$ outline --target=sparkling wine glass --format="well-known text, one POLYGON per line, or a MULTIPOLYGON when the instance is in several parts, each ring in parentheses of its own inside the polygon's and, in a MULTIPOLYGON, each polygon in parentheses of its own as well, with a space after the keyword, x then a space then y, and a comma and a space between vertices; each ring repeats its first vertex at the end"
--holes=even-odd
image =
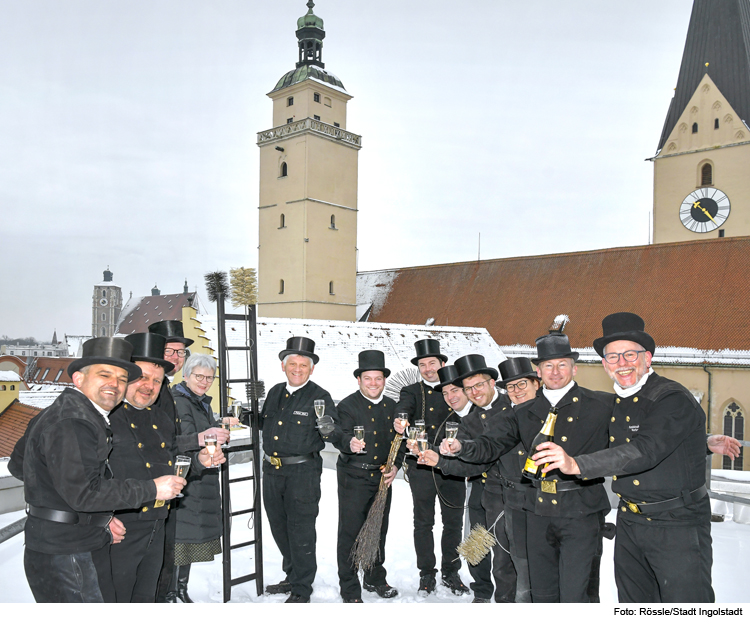
POLYGON ((211 467, 214 467, 213 460, 213 454, 215 453, 217 446, 217 436, 214 434, 207 434, 204 438, 204 443, 207 450, 211 457, 211 467))
POLYGON ((417 442, 420 453, 422 453, 427 450, 428 446, 428 438, 427 433, 423 431, 418 434, 417 438, 417 442))
POLYGON ((314 400, 314 408, 316 416, 319 419, 323 417, 325 412, 325 400, 314 400))
MULTIPOLYGON (((354 436, 358 441, 364 442, 365 435, 365 431, 364 426, 354 426, 354 436)), ((366 450, 364 448, 358 453, 363 454, 367 454, 366 450)))
POLYGON ((455 422, 446 422, 446 437, 449 444, 452 444, 457 435, 459 424, 455 422))
POLYGON ((408 424, 408 414, 403 412, 397 414, 397 418, 398 418, 402 428, 405 430, 408 424))
MULTIPOLYGON (((185 479, 190 468, 191 460, 188 456, 178 455, 175 460, 174 467, 174 474, 185 479)), ((174 497, 184 497, 183 493, 179 493, 174 497)))

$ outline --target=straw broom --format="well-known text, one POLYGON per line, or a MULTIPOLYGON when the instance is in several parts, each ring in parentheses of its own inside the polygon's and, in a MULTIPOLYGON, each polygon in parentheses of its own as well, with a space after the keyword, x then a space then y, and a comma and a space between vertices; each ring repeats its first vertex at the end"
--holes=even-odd
MULTIPOLYGON (((377 494, 366 519, 353 545, 350 556, 354 567, 365 572, 371 569, 378 559, 382 524, 388 490, 389 489, 382 477, 377 494)), ((392 442, 388 458, 383 470, 384 474, 390 472, 393 466, 401 444, 403 437, 397 434, 392 442)))

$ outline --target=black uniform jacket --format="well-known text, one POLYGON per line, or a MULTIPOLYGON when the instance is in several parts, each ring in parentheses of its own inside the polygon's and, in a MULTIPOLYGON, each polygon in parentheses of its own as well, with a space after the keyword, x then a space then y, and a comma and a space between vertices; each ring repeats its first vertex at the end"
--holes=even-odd
MULTIPOLYGON (((124 401, 121 405, 114 409, 109 416, 113 440, 109 463, 115 478, 149 480, 174 473, 174 458, 176 454, 174 422, 161 410, 155 407, 139 409, 124 401)), ((136 509, 117 512, 117 517, 124 522, 139 520, 166 519, 170 504, 160 500, 156 500, 136 509)))
MULTIPOLYGON (((572 456, 600 450, 608 442, 608 426, 614 397, 610 394, 588 390, 575 384, 557 405, 558 415, 554 433, 554 442, 561 445, 572 456)), ((514 448, 521 442, 527 451, 543 424, 552 406, 539 389, 535 399, 516 407, 513 416, 507 415, 508 422, 494 425, 492 432, 462 444, 461 459, 471 462, 491 462, 514 448)), ((608 512, 610 508, 602 478, 579 480, 580 484, 571 490, 560 490, 554 494, 537 489, 533 512, 538 515, 577 518, 601 511, 608 512)), ((577 476, 568 476, 553 470, 545 479, 566 482, 577 481, 577 476)))
MULTIPOLYGON (((342 434, 335 446, 341 451, 336 466, 344 467, 354 474, 379 484, 382 474, 376 469, 365 469, 355 466, 362 464, 380 467, 387 462, 392 442, 396 434, 393 425, 395 402, 386 396, 377 404, 357 391, 338 402, 337 411, 342 434), (353 453, 350 448, 350 442, 354 435, 354 427, 360 425, 365 428, 366 455, 353 453)), ((398 456, 395 462, 396 467, 400 465, 398 456)), ((401 451, 406 443, 402 442, 401 451)))
MULTIPOLYGON (((137 508, 156 498, 156 487, 152 480, 113 479, 107 463, 111 447, 112 434, 105 420, 84 394, 76 389, 68 388, 62 392, 54 403, 32 419, 12 455, 8 470, 16 477, 23 480, 26 503, 35 507, 82 513, 107 513, 118 509, 137 508)), ((29 515, 25 530, 25 543, 30 549, 47 554, 71 554, 97 550, 110 543, 110 535, 104 527, 75 524, 64 524, 39 518, 29 515)))
MULTIPOLYGON (((639 392, 628 398, 616 397, 609 427, 610 439, 608 450, 575 457, 583 477, 613 475, 612 490, 629 501, 649 503, 673 499, 700 488, 705 483, 706 459, 706 417, 701 407, 687 389, 680 384, 653 373, 639 392)), ((702 519, 706 514, 699 501, 670 511, 648 515, 652 521, 660 520, 685 522, 702 519)), ((621 511, 621 517, 646 522, 646 516, 621 511)))
POLYGON ((336 408, 329 393, 312 381, 308 381, 303 387, 290 394, 287 390, 285 382, 277 384, 271 388, 264 403, 260 418, 263 435, 263 446, 265 453, 271 456, 285 457, 307 455, 320 452, 325 446, 325 441, 338 442, 341 430, 338 424, 336 408), (317 429, 317 419, 314 409, 314 401, 320 399, 325 400, 325 414, 332 417, 336 423, 336 431, 324 439, 317 429))
MULTIPOLYGON (((418 383, 407 386, 401 389, 399 401, 396 405, 395 414, 407 412, 410 424, 419 419, 425 419, 425 429, 428 435, 428 441, 433 447, 440 444, 445 435, 445 429, 444 424, 452 412, 450 408, 445 401, 442 394, 420 380, 418 383)), ((461 421, 457 414, 451 421, 461 421)))

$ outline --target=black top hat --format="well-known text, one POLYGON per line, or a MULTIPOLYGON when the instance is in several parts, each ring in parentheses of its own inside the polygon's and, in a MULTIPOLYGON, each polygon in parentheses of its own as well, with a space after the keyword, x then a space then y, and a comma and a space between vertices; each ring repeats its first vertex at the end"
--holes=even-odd
POLYGON ((156 322, 148 326, 148 331, 151 333, 160 335, 166 338, 166 342, 178 342, 183 343, 187 347, 193 344, 194 340, 184 337, 183 323, 178 320, 169 320, 165 321, 156 322))
POLYGON ((68 374, 72 377, 74 373, 87 366, 99 364, 113 365, 127 370, 129 381, 134 381, 142 376, 141 368, 131 362, 131 358, 133 349, 132 345, 123 338, 107 337, 98 337, 85 341, 82 348, 82 357, 71 362, 67 368, 68 374))
POLYGON ((292 337, 287 340, 287 348, 279 353, 279 357, 282 361, 287 355, 299 355, 309 357, 313 360, 313 364, 317 364, 320 358, 314 352, 315 342, 309 338, 301 337, 292 337))
POLYGON ((411 360, 411 364, 418 365, 418 360, 430 357, 435 357, 441 359, 444 363, 448 360, 447 356, 440 354, 440 344, 438 340, 428 339, 422 339, 414 343, 417 356, 411 360))
POLYGON ((498 384, 504 388, 509 382, 525 378, 538 378, 537 374, 530 361, 527 357, 518 357, 514 358, 510 358, 502 362, 498 366, 502 380, 498 384))
POLYGON ((439 385, 434 388, 437 391, 441 391, 446 386, 451 384, 461 388, 462 384, 460 380, 459 373, 455 365, 447 365, 438 369, 437 373, 440 381, 439 385))
POLYGON ((388 377, 391 373, 391 371, 385 367, 385 357, 383 352, 378 350, 366 350, 359 353, 358 359, 359 361, 359 367, 354 372, 354 376, 358 377, 364 372, 374 370, 381 371, 384 377, 388 377))
POLYGON ((168 373, 174 370, 174 364, 164 359, 164 348, 167 342, 164 336, 151 333, 137 333, 126 336, 125 340, 133 346, 132 361, 135 362, 139 361, 148 362, 161 366, 168 373))
POLYGON ((462 380, 477 374, 487 374, 493 379, 497 379, 498 373, 496 369, 487 366, 485 359, 482 355, 476 354, 472 354, 461 357, 455 361, 455 365, 462 380))
POLYGON ((653 355, 655 351, 655 341, 649 334, 645 333, 645 324, 643 319, 639 316, 633 313, 625 312, 618 312, 607 316, 602 320, 603 337, 596 339, 593 343, 594 349, 600 356, 604 356, 604 349, 607 344, 614 341, 623 340, 631 341, 641 345, 646 350, 653 355))
POLYGON ((543 361, 554 359, 571 358, 574 360, 578 359, 580 353, 572 352, 569 341, 568 336, 560 333, 548 333, 550 334, 537 338, 535 341, 537 348, 537 357, 531 360, 534 364, 538 364, 543 361))

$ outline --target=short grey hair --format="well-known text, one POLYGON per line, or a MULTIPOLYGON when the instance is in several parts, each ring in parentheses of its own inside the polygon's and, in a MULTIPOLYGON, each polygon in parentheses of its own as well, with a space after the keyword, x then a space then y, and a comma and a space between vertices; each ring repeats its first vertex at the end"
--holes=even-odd
POLYGON ((195 353, 191 355, 184 364, 183 369, 183 378, 189 377, 193 370, 198 367, 205 368, 211 371, 215 376, 217 364, 215 359, 208 355, 195 353))

